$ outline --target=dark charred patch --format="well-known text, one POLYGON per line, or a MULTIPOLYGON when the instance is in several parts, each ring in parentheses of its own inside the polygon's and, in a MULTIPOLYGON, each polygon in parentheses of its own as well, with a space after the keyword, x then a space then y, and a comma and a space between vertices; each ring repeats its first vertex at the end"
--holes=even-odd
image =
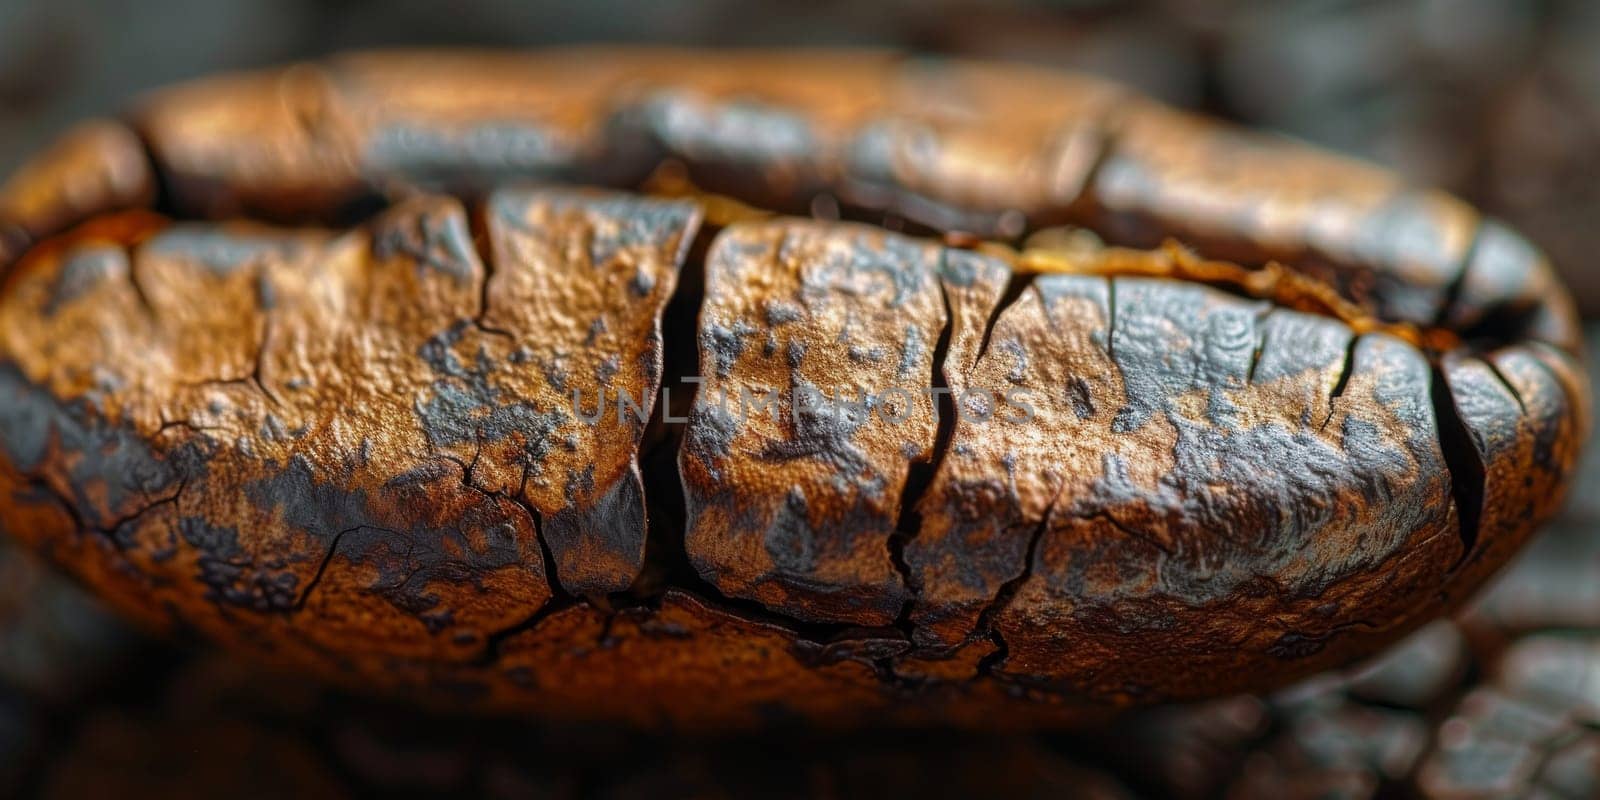
POLYGON ((376 257, 385 260, 398 256, 405 256, 422 268, 432 269, 461 281, 470 281, 479 277, 478 261, 487 264, 474 249, 474 238, 463 215, 452 202, 429 207, 401 207, 379 219, 372 225, 373 249, 376 257))
POLYGON ((176 259, 200 265, 220 275, 225 275, 265 261, 276 261, 297 257, 303 253, 303 243, 293 236, 268 233, 248 233, 224 230, 213 227, 179 223, 156 235, 141 246, 140 252, 151 256, 176 259))
POLYGON ((285 570, 288 563, 281 559, 271 560, 258 566, 239 544, 239 533, 236 528, 216 525, 201 517, 186 516, 178 520, 178 532, 184 542, 198 552, 198 579, 208 587, 207 597, 215 602, 262 613, 287 612, 297 607, 299 576, 285 570))
POLYGON ((406 121, 394 121, 371 132, 362 155, 375 169, 385 173, 406 175, 410 179, 463 192, 482 188, 493 180, 514 176, 526 178, 549 178, 567 171, 572 154, 549 132, 533 125, 508 120, 447 129, 406 121))
POLYGON ((74 301, 120 270, 125 274, 131 271, 125 251, 117 247, 85 247, 73 251, 64 259, 58 276, 44 310, 46 315, 53 315, 62 307, 74 301))
POLYGON ((766 551, 777 568, 785 572, 800 575, 811 571, 816 567, 815 537, 808 520, 809 510, 805 494, 797 487, 793 487, 788 492, 781 506, 764 532, 763 541, 766 551))
POLYGON ((704 326, 701 336, 702 346, 714 355, 714 368, 718 377, 727 377, 733 364, 745 350, 746 339, 757 332, 755 328, 742 322, 727 326, 713 322, 704 326))
POLYGON ((417 355, 439 375, 427 400, 417 400, 414 410, 431 443, 436 447, 485 442, 501 442, 516 437, 521 443, 523 464, 534 471, 541 468, 545 454, 554 446, 553 434, 569 421, 567 414, 559 408, 543 411, 527 401, 502 399, 500 391, 489 382, 488 377, 498 367, 480 351, 470 365, 458 357, 453 348, 465 334, 466 324, 459 323, 431 338, 418 348, 417 355))
POLYGON ((414 483, 385 488, 382 497, 341 486, 337 475, 318 476, 310 461, 298 455, 245 487, 246 496, 259 509, 280 515, 286 525, 339 552, 353 563, 374 565, 379 574, 371 589, 402 611, 421 617, 438 607, 442 599, 427 588, 433 582, 479 584, 487 573, 521 563, 521 558, 510 523, 493 515, 488 504, 470 508, 457 525, 435 525, 396 511, 427 502, 427 488, 414 483), (467 531, 478 531, 482 544, 472 541, 467 531))
POLYGON ((0 446, 12 464, 27 473, 42 469, 52 452, 71 459, 63 475, 73 508, 98 529, 113 529, 128 508, 168 494, 183 482, 203 477, 212 449, 204 439, 192 440, 169 453, 159 454, 135 431, 108 423, 89 399, 61 403, 52 394, 28 381, 13 364, 0 365, 0 446))
MULTIPOLYGON (((626 590, 635 580, 644 556, 644 543, 636 534, 646 528, 646 503, 638 474, 628 470, 590 503, 572 500, 567 507, 548 516, 540 529, 542 540, 556 560, 556 573, 562 586, 574 596, 599 597, 626 590)), ((592 476, 586 493, 593 493, 592 476)))

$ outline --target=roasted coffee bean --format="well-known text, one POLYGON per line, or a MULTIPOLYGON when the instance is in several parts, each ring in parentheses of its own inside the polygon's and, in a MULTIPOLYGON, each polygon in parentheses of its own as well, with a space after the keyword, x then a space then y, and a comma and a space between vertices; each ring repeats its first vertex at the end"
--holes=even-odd
POLYGON ((9 274, 0 302, 0 519, 128 614, 157 629, 197 631, 255 658, 434 704, 678 725, 757 725, 777 719, 1022 726, 1100 719, 1130 705, 1270 688, 1371 651, 1453 608, 1558 508, 1589 425, 1589 394, 1571 302, 1537 251, 1503 225, 1379 170, 1170 110, 1114 85, 1040 69, 871 55, 622 50, 513 55, 384 54, 204 81, 155 96, 123 122, 91 123, 31 164, 2 191, 9 274))

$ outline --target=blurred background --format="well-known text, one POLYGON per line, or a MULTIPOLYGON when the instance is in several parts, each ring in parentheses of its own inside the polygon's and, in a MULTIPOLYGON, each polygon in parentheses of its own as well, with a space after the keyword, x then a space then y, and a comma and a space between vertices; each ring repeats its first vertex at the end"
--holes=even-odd
MULTIPOLYGON (((436 718, 263 674, 210 653, 142 640, 32 561, 0 542, 0 797, 376 795, 480 794, 504 797, 816 796, 1389 797, 1600 797, 1600 467, 1592 448, 1569 511, 1461 618, 1433 625, 1376 661, 1269 697, 1239 697, 1190 708, 1156 709, 1107 731, 1026 736, 777 734, 733 741, 661 740, 613 731, 553 731, 520 724, 436 718)), ((859 44, 1037 62, 1100 73, 1174 103, 1289 134, 1383 164, 1423 184, 1451 189, 1528 234, 1555 259, 1589 315, 1600 316, 1600 272, 1588 263, 1600 244, 1600 7, 1588 0, 1152 0, 1148 2, 911 0, 774 2, 613 0, 398 2, 363 0, 0 0, 0 174, 75 119, 120 107, 140 90, 189 77, 355 48, 406 44, 514 46, 595 41, 647 41, 696 45, 859 44)))

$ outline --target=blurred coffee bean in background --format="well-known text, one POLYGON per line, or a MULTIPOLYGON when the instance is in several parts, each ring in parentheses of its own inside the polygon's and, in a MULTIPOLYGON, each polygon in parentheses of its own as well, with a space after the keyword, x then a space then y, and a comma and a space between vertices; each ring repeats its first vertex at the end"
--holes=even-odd
POLYGON ((340 49, 423 44, 516 47, 599 41, 672 43, 690 45, 883 45, 923 52, 1027 60, 1103 74, 1178 104, 1273 129, 1393 167, 1421 184, 1444 187, 1509 220, 1543 246, 1573 284, 1587 313, 1600 313, 1600 275, 1587 264, 1600 240, 1600 88, 1600 6, 1587 0, 1098 0, 890 0, 886 2, 693 0, 668 4, 639 0, 460 0, 453 2, 350 0, 8 0, 0 5, 0 169, 7 169, 71 120, 119 106, 138 91, 190 76, 317 55, 340 49))

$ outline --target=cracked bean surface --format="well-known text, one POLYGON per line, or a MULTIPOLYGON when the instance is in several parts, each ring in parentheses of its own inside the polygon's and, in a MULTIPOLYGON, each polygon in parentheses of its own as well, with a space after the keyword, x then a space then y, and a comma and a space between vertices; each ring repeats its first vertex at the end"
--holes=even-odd
POLYGON ((1101 719, 1132 705, 1270 688, 1372 651, 1454 607, 1558 508, 1589 424, 1589 395, 1571 303, 1541 256, 1513 232, 1447 196, 1415 189, 1376 169, 1169 110, 1111 84, 1026 67, 908 59, 892 54, 620 51, 371 54, 199 82, 156 95, 125 119, 82 126, 0 188, 0 521, 127 613, 157 629, 193 631, 265 661, 439 705, 677 726, 754 726, 778 716, 844 726, 888 721, 1024 727, 1101 719), (1295 270, 1294 288, 1195 267, 1198 257, 1295 270), (1339 315, 1306 300, 1309 285, 1339 299, 1339 315))

